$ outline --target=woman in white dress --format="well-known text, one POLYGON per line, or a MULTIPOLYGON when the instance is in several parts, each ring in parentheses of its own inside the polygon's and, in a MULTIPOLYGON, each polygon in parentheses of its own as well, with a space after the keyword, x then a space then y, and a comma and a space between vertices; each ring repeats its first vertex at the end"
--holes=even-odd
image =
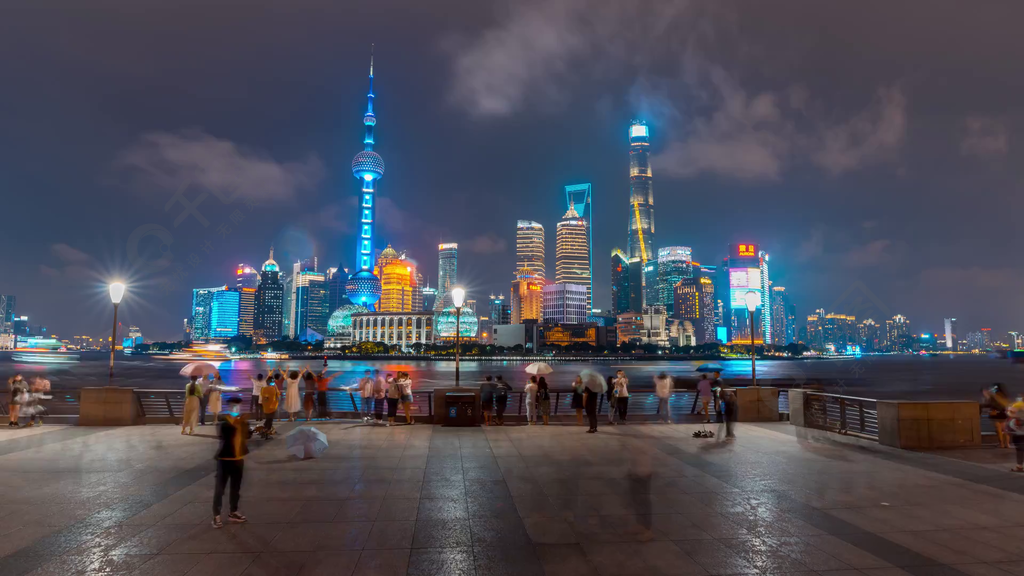
POLYGON ((183 417, 181 435, 192 435, 199 418, 200 400, 203 393, 198 376, 191 376, 185 390, 185 402, 183 412, 183 417))
POLYGON ((299 390, 300 376, 300 372, 292 370, 288 372, 286 379, 286 392, 285 411, 289 413, 289 421, 292 422, 296 420, 297 415, 300 411, 302 407, 302 399, 299 390))

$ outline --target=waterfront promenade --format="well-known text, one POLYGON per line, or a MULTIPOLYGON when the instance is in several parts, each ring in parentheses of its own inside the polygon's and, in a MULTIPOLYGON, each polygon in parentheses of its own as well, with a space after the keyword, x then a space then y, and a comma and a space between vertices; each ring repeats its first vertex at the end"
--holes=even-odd
POLYGON ((1024 477, 1008 473, 1013 452, 987 448, 928 454, 907 452, 780 423, 738 425, 736 442, 693 439, 694 425, 603 426, 595 436, 576 426, 475 428, 461 429, 422 425, 383 428, 347 422, 314 423, 327 434, 332 445, 321 459, 302 461, 287 456, 283 436, 293 425, 280 425, 281 437, 269 442, 253 439, 246 467, 241 509, 251 522, 211 529, 213 427, 197 428, 198 436, 181 436, 177 426, 98 428, 48 426, 0 433, 0 481, 4 488, 0 514, 0 576, 89 574, 202 575, 467 575, 784 574, 994 576, 1024 573, 1024 477))

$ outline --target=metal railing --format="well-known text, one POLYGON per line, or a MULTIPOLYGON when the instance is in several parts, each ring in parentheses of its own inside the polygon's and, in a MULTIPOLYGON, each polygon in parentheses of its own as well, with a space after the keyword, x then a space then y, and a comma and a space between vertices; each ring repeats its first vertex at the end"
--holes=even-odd
POLYGON ((844 434, 855 435, 878 440, 877 400, 872 399, 813 392, 805 392, 803 401, 804 413, 804 420, 806 427, 844 434))
MULTIPOLYGON (((44 421, 56 419, 59 423, 66 423, 72 420, 77 420, 80 412, 80 390, 62 390, 50 392, 51 398, 40 402, 44 409, 41 415, 44 421)), ((9 417, 9 398, 0 399, 0 415, 9 417)), ((22 415, 21 420, 28 420, 26 416, 22 415)))

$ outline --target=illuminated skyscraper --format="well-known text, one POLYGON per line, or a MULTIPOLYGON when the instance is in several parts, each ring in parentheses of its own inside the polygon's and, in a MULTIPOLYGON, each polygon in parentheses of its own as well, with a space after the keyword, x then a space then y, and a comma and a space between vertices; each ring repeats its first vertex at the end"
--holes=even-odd
POLYGON ((329 268, 327 272, 328 296, 328 308, 332 314, 339 308, 351 303, 347 296, 346 285, 350 277, 349 273, 341 264, 336 268, 329 268))
POLYGON ((307 329, 311 330, 322 336, 327 335, 327 322, 330 316, 328 309, 328 295, 325 274, 317 271, 315 265, 316 259, 296 263, 293 278, 294 291, 292 325, 293 338, 305 338, 307 329))
POLYGON ((15 309, 16 299, 14 295, 5 295, 0 295, 0 333, 9 333, 13 332, 13 325, 15 309))
MULTIPOLYGON (((566 198, 567 206, 574 206, 581 218, 586 221, 588 233, 587 247, 589 258, 589 268, 592 276, 593 272, 593 235, 594 231, 592 205, 592 186, 589 182, 583 184, 569 185, 565 187, 566 198)), ((591 298, 589 304, 591 312, 593 309, 593 279, 591 275, 589 287, 591 298)))
POLYGON ((273 248, 270 249, 270 257, 263 265, 256 294, 253 327, 253 336, 256 341, 262 343, 279 340, 282 334, 284 287, 280 279, 279 266, 273 258, 273 248))
POLYGON ((413 276, 415 289, 414 289, 412 297, 412 311, 424 311, 424 293, 422 289, 424 285, 423 275, 418 270, 414 263, 413 266, 413 276))
POLYGON ((438 247, 439 262, 438 267, 439 272, 438 279, 438 292, 439 296, 435 304, 434 310, 439 312, 448 307, 453 306, 451 294, 451 290, 457 286, 457 265, 458 243, 441 243, 438 247))
POLYGON ((195 340, 204 340, 212 337, 210 310, 214 293, 225 289, 227 287, 222 286, 218 287, 193 289, 192 312, 192 338, 195 340))
POLYGON ((612 314, 617 316, 630 310, 629 264, 626 256, 620 249, 616 248, 612 250, 611 259, 611 292, 612 296, 611 309, 612 314))
POLYGON ((516 279, 512 284, 512 292, 511 296, 512 306, 511 324, 522 324, 526 320, 532 319, 538 321, 542 319, 543 291, 544 281, 536 277, 529 268, 523 268, 517 271, 516 279))
POLYGON ((542 293, 542 319, 547 323, 583 324, 589 314, 588 301, 588 291, 586 286, 568 283, 557 283, 543 286, 542 293))
POLYGON ((629 289, 629 312, 642 312, 644 299, 644 266, 641 258, 630 258, 627 269, 629 277, 628 285, 629 289))
POLYGON ((765 250, 758 253, 761 279, 761 287, 760 294, 762 315, 761 313, 762 336, 764 343, 770 343, 773 332, 772 325, 773 316, 771 312, 771 295, 770 291, 771 283, 768 270, 769 256, 765 250))
POLYGON ((416 272, 415 265, 405 258, 405 254, 398 254, 389 244, 378 260, 378 274, 382 283, 382 295, 379 307, 379 312, 405 312, 418 311, 414 306, 414 294, 420 292, 419 287, 416 283, 416 272))
POLYGON ((433 311, 437 300, 437 292, 436 288, 432 288, 428 285, 425 285, 421 292, 422 296, 422 311, 433 311))
MULTIPOLYGON (((352 162, 352 170, 354 175, 362 184, 360 199, 359 237, 357 251, 357 270, 349 279, 346 285, 346 290, 349 300, 356 304, 372 309, 381 297, 381 284, 379 278, 373 274, 374 262, 373 236, 376 198, 376 181, 382 177, 384 172, 384 163, 380 155, 373 151, 376 118, 373 109, 373 56, 371 52, 369 79, 370 83, 367 108, 363 121, 365 128, 364 149, 355 156, 352 162)), ((326 317, 324 321, 326 331, 326 317)))
POLYGON ((494 296, 493 293, 490 297, 489 312, 489 318, 494 325, 504 325, 511 324, 511 306, 506 301, 503 295, 494 296))
POLYGON ((210 320, 210 338, 230 338, 239 334, 239 311, 240 291, 226 286, 212 293, 209 316, 210 320))
POLYGON ((674 313, 675 287, 682 279, 693 277, 692 248, 685 246, 671 246, 658 249, 657 268, 657 286, 658 298, 655 304, 665 306, 667 314, 672 318, 674 313))
POLYGON ((587 316, 592 307, 592 278, 590 266, 590 238, 587 221, 579 216, 573 203, 570 203, 568 210, 557 225, 556 232, 556 284, 571 284, 585 286, 587 290, 587 316))
POLYGON ((765 294, 768 290, 767 265, 767 254, 758 250, 757 244, 730 244, 728 255, 718 269, 716 276, 716 292, 724 304, 722 321, 726 330, 727 342, 750 342, 750 316, 746 309, 745 294, 751 291, 757 293, 760 304, 754 313, 756 322, 761 326, 756 328, 755 341, 760 341, 764 338, 770 340, 770 303, 765 304, 771 297, 765 294))
POLYGON ((778 286, 771 289, 771 296, 770 313, 772 317, 771 322, 771 337, 769 343, 777 345, 785 345, 791 342, 788 338, 789 331, 788 316, 788 298, 785 287, 778 286))
POLYGON ((236 268, 236 288, 239 292, 239 303, 238 334, 251 337, 253 333, 253 328, 256 290, 259 282, 259 275, 256 269, 246 264, 239 264, 236 268))
POLYGON ((516 244, 517 270, 524 267, 534 270, 539 278, 545 278, 545 232, 543 226, 536 222, 528 220, 517 220, 516 244))
MULTIPOLYGON (((634 120, 629 128, 630 182, 629 222, 627 254, 631 261, 638 260, 640 264, 637 276, 642 286, 646 288, 648 280, 656 281, 656 271, 653 267, 648 271, 648 264, 655 260, 656 256, 654 249, 655 239, 652 175, 649 159, 650 155, 649 130, 645 121, 634 120)), ((639 294, 641 299, 641 307, 649 304, 646 298, 656 299, 656 289, 652 286, 651 292, 631 285, 631 290, 639 294)))
POLYGON ((715 306, 716 300, 714 283, 711 278, 704 276, 682 278, 674 287, 674 317, 681 321, 689 321, 694 329, 695 339, 698 344, 715 342, 717 338, 715 320, 715 306))
POLYGON ((948 351, 958 351, 957 327, 957 318, 944 318, 944 328, 946 347, 948 351))

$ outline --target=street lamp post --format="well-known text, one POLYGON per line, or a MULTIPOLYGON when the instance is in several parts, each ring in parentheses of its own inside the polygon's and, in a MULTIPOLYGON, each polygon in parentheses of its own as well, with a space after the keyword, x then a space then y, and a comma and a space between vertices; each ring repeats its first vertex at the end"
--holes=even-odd
POLYGON ((752 371, 752 383, 753 387, 757 387, 755 345, 754 341, 755 333, 754 313, 760 301, 760 295, 754 291, 748 291, 744 296, 750 322, 751 353, 752 371))
POLYGON ((460 372, 460 335, 461 308, 464 302, 465 292, 463 288, 454 288, 452 292, 453 303, 456 309, 456 343, 455 350, 456 354, 455 375, 455 386, 459 388, 460 372))
POLYGON ((116 345, 117 314, 118 306, 122 299, 125 291, 125 285, 120 282, 114 282, 109 285, 109 295, 114 308, 112 334, 110 344, 109 379, 111 383, 114 375, 114 357, 116 345))

